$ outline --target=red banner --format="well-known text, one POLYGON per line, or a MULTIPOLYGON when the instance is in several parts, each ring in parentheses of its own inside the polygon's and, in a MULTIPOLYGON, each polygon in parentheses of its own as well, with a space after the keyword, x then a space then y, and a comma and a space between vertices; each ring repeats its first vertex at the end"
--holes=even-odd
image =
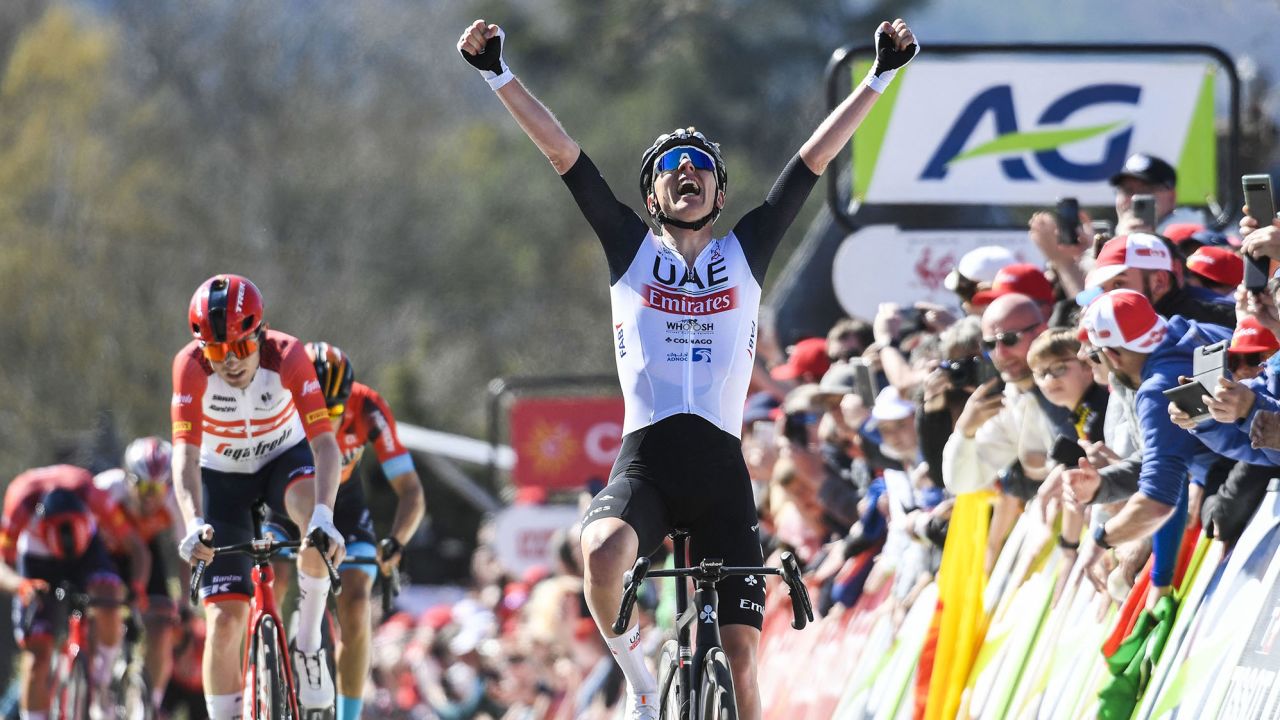
POLYGON ((517 487, 542 487, 548 489, 568 489, 585 487, 589 480, 607 482, 612 465, 620 446, 624 407, 621 397, 594 397, 544 398, 517 399, 510 411, 510 443, 516 453, 516 462, 512 477, 517 487))

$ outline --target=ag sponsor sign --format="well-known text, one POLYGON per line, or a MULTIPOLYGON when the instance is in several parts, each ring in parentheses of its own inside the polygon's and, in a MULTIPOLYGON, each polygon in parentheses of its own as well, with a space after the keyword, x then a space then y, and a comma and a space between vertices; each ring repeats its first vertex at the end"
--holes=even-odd
POLYGON ((838 249, 833 262, 833 287, 840 305, 848 314, 865 318, 873 318, 880 302, 893 302, 906 307, 921 300, 949 307, 958 307, 958 297, 944 287, 943 281, 965 253, 983 245, 997 245, 1009 248, 1021 261, 1043 266, 1043 257, 1029 239, 1026 230, 904 230, 892 225, 868 226, 845 238, 838 249))
POLYGON ((517 576, 535 565, 550 566, 550 542, 556 532, 572 525, 580 519, 580 512, 576 506, 562 505, 517 505, 506 507, 495 517, 495 551, 498 561, 507 572, 517 576))
MULTIPOLYGON (((1064 56, 1022 55, 996 60, 990 55, 922 57, 900 72, 854 137, 854 197, 870 203, 1045 205, 1062 196, 1077 197, 1084 205, 1112 205, 1114 194, 1107 181, 1131 153, 1141 151, 1161 157, 1177 168, 1179 204, 1204 206, 1207 196, 1216 195, 1216 160, 1214 130, 1214 62, 1198 59, 1073 60, 1064 56)), ((854 77, 863 78, 869 62, 855 68, 854 77)))
POLYGON ((624 411, 621 397, 574 397, 569 398, 520 398, 512 405, 509 416, 511 445, 517 456, 512 475, 513 481, 517 487, 535 486, 550 489, 584 488, 590 479, 606 482, 620 446, 624 411))

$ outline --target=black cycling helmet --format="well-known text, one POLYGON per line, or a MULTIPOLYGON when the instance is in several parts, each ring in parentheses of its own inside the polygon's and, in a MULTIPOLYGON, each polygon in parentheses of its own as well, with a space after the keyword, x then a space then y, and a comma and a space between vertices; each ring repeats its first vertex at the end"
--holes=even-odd
POLYGON ((312 342, 305 345, 306 353, 313 363, 327 406, 331 408, 345 404, 350 396, 354 379, 354 371, 347 355, 337 347, 325 342, 312 342))
MULTIPOLYGON (((642 156, 640 175, 640 187, 645 207, 649 210, 648 197, 653 191, 655 161, 666 150, 683 145, 695 147, 706 152, 714 159, 718 190, 723 193, 727 187, 727 172, 718 144, 710 141, 701 133, 690 127, 676 130, 659 136, 642 156)), ((682 228, 696 230, 715 220, 721 210, 713 200, 713 206, 710 213, 699 221, 687 222, 673 219, 666 216, 659 210, 650 210, 650 214, 660 224, 668 224, 682 228)))
POLYGON ((34 531, 55 559, 68 560, 80 557, 87 549, 92 539, 93 531, 90 514, 79 495, 69 489, 55 488, 44 495, 36 505, 34 531))

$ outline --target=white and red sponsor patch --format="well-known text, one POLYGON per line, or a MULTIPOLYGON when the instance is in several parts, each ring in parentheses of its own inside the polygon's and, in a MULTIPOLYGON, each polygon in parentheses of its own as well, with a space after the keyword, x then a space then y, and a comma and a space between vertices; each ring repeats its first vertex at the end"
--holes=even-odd
POLYGON ((642 289, 642 305, 670 314, 702 316, 729 311, 737 307, 737 288, 733 287, 703 295, 694 295, 670 290, 645 283, 642 289))

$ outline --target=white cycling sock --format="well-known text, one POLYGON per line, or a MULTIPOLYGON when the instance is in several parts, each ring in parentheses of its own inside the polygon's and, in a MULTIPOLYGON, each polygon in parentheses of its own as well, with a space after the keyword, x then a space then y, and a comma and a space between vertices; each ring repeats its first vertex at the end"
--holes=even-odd
POLYGON ((242 695, 238 693, 223 695, 206 695, 206 707, 210 720, 242 720, 242 695))
POLYGON ((297 635, 295 643, 298 650, 308 654, 318 651, 321 647, 321 624, 331 582, 327 575, 318 578, 299 572, 297 576, 297 582, 299 598, 299 614, 297 635))
POLYGON ((640 628, 638 624, 629 631, 620 636, 612 638, 606 637, 605 640, 629 684, 632 692, 637 695, 657 694, 657 680, 646 664, 640 641, 640 628))
POLYGON ((47 711, 39 711, 19 710, 19 716, 20 720, 47 720, 48 715, 47 711))
POLYGON ((115 662, 121 652, 121 643, 112 646, 108 646, 100 642, 97 647, 92 660, 90 677, 95 687, 105 687, 110 681, 115 662))

